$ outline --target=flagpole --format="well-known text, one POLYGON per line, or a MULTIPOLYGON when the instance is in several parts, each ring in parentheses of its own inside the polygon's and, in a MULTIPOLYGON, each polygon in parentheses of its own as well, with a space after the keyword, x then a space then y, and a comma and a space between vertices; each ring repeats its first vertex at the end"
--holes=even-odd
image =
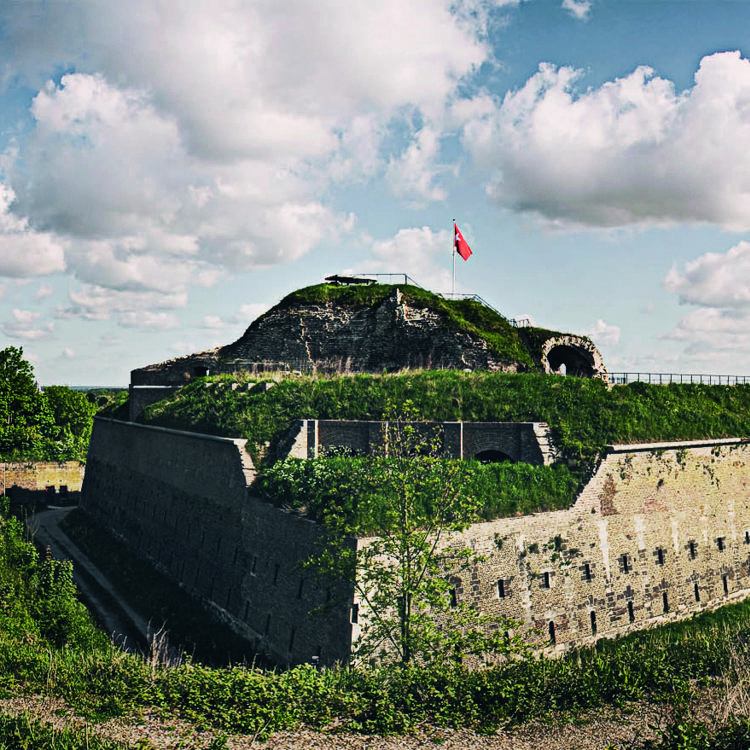
POLYGON ((455 295, 455 254, 456 256, 455 247, 455 219, 453 220, 454 228, 454 233, 452 247, 452 286, 451 297, 453 298, 455 295))

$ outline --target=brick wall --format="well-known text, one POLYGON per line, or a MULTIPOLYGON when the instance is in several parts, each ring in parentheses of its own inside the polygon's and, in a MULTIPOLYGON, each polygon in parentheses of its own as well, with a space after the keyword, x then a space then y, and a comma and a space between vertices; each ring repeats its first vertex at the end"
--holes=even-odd
POLYGON ((547 641, 553 622, 557 648, 623 633, 654 623, 685 617, 694 612, 748 596, 750 588, 750 446, 739 440, 612 447, 572 509, 474 525, 455 542, 471 546, 486 559, 473 575, 476 591, 464 584, 465 598, 476 602, 482 610, 514 618, 539 629, 547 641))
POLYGON ((63 492, 80 492, 83 481, 85 466, 76 460, 68 462, 38 462, 0 463, 0 494, 11 494, 16 490, 22 490, 34 492, 44 491, 49 487, 53 487, 58 494, 63 487, 63 492))

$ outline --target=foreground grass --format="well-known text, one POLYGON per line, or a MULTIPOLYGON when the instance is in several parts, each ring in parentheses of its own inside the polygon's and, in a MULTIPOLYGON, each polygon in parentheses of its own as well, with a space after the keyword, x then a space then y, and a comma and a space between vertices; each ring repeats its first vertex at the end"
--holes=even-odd
MULTIPOLYGON (((684 710, 696 688, 720 684, 739 685, 748 684, 750 656, 750 602, 736 604, 680 622, 571 652, 559 659, 527 658, 472 672, 460 666, 315 670, 307 666, 280 671, 241 666, 214 668, 188 661, 177 664, 161 659, 158 650, 147 657, 123 653, 98 632, 76 600, 75 591, 68 586, 67 567, 40 559, 16 522, 0 514, 0 584, 4 593, 0 613, 0 696, 46 695, 58 699, 94 723, 113 717, 155 712, 184 719, 214 732, 262 737, 303 726, 315 729, 383 734, 411 732, 422 726, 462 728, 482 733, 562 714, 575 717, 598 707, 620 707, 637 700, 673 706, 677 718, 654 747, 719 747, 715 744, 694 744, 719 736, 728 748, 747 734, 748 720, 743 712, 716 729, 700 723, 684 710), (679 733, 692 738, 675 745, 679 733)), ((27 720, 27 725, 8 725, 10 734, 42 731, 27 720)), ((25 747, 20 741, 7 747, 25 747)))
POLYGON ((643 700, 668 702, 689 694, 693 687, 727 675, 738 658, 747 660, 750 637, 750 606, 742 603, 683 622, 614 641, 602 641, 594 648, 578 650, 558 660, 537 658, 472 672, 460 667, 315 670, 305 666, 279 672, 241 667, 213 669, 188 662, 175 667, 123 653, 111 646, 55 649, 4 637, 0 641, 0 689, 12 693, 53 695, 96 721, 149 708, 176 713, 200 725, 229 733, 263 736, 302 725, 323 730, 335 724, 341 730, 380 733, 407 732, 423 724, 467 728, 484 733, 561 712, 581 712, 591 708, 643 700))
POLYGON ((128 745, 99 737, 96 733, 87 727, 79 728, 54 728, 50 724, 26 715, 16 716, 8 716, 0 714, 0 750, 83 750, 127 750, 128 745))

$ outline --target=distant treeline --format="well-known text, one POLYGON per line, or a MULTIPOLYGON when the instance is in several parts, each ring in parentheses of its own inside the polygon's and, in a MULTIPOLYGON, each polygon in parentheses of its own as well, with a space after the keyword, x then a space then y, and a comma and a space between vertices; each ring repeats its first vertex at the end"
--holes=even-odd
POLYGON ((92 428, 92 419, 97 410, 115 401, 119 392, 107 389, 96 389, 86 392, 65 386, 47 386, 42 391, 36 382, 32 366, 23 356, 23 348, 8 347, 0 351, 0 461, 52 461, 85 460, 92 428))

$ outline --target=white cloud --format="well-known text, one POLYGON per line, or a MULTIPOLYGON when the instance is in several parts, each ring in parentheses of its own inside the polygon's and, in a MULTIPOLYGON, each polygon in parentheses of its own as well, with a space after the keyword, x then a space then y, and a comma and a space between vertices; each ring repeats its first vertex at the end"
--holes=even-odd
POLYGON ((37 290, 34 296, 35 300, 40 300, 50 296, 54 293, 54 289, 50 286, 45 284, 41 284, 37 290))
MULTIPOLYGON (((678 294, 680 303, 699 306, 681 319, 678 324, 665 338, 682 342, 686 344, 685 354, 696 356, 734 352, 736 358, 742 359, 750 349, 750 243, 742 241, 724 253, 708 253, 685 265, 683 272, 674 266, 664 279, 664 286, 668 291, 678 294)), ((728 367, 736 367, 736 362, 727 362, 728 367)))
POLYGON ((587 330, 587 335, 589 335, 597 346, 614 346, 619 342, 621 334, 621 328, 617 326, 605 323, 603 319, 599 318, 595 324, 587 330))
POLYGON ((706 355, 712 352, 728 352, 744 356, 750 347, 750 311, 724 311, 711 308, 698 308, 682 318, 678 325, 663 338, 684 342, 687 354, 694 354, 706 355))
POLYGON ((664 282, 666 290, 679 294, 680 303, 724 308, 745 307, 750 306, 750 242, 742 241, 730 249, 725 254, 707 253, 692 262, 686 264, 684 272, 680 272, 676 267, 671 268, 664 282))
POLYGON ((64 257, 65 243, 51 234, 32 230, 27 219, 16 216, 10 209, 16 197, 14 191, 7 185, 0 182, 0 276, 16 277, 51 274, 65 269, 65 261, 64 257))
POLYGON ((107 289, 99 286, 83 284, 78 288, 70 288, 69 293, 70 305, 57 307, 56 315, 59 319, 108 320, 129 321, 129 328, 140 313, 151 310, 161 311, 186 307, 188 295, 183 291, 169 293, 122 291, 107 289))
POLYGON ((209 315, 203 317, 202 326, 204 328, 218 330, 223 329, 226 325, 220 316, 209 315))
MULTIPOLYGON (((377 262, 359 270, 366 272, 392 272, 395 268, 406 273, 418 283, 430 289, 448 291, 451 287, 451 277, 450 264, 452 257, 452 231, 444 230, 435 232, 428 227, 402 229, 393 237, 387 240, 373 242, 372 253, 377 262)), ((471 238, 468 227, 464 227, 468 242, 471 238)))
POLYGON ((125 328, 135 328, 156 331, 163 331, 173 329, 180 327, 180 320, 173 314, 161 312, 141 311, 132 311, 123 313, 119 317, 119 325, 125 328))
POLYGON ((439 154, 440 146, 438 133, 430 127, 425 127, 417 133, 415 138, 398 158, 391 159, 386 172, 386 178, 394 194, 398 196, 403 196, 417 202, 443 201, 446 196, 445 190, 434 184, 439 170, 434 163, 439 154))
POLYGON ((0 327, 5 335, 11 338, 30 340, 36 340, 51 337, 54 330, 54 323, 42 323, 40 313, 26 310, 17 309, 13 309, 12 314, 13 320, 5 323, 0 327))
POLYGON ((479 163, 495 168, 495 178, 488 189, 491 197, 504 206, 538 215, 554 225, 611 227, 692 221, 713 223, 730 230, 750 230, 750 63, 737 52, 723 52, 703 57, 693 87, 679 94, 671 82, 656 75, 649 67, 639 67, 631 74, 582 93, 576 89, 582 71, 546 64, 520 89, 508 94, 492 115, 479 115, 464 127, 464 141, 479 163))
POLYGON ((578 20, 587 20, 591 10, 592 4, 591 0, 563 0, 562 4, 562 8, 568 12, 573 17, 578 20))
MULTIPOLYGON (((19 80, 39 88, 31 109, 33 124, 1 158, 9 197, 0 216, 0 276, 66 271, 88 287, 139 294, 184 295, 192 285, 214 285, 223 274, 292 261, 353 228, 354 217, 337 215, 324 201, 334 182, 366 179, 386 171, 394 193, 406 201, 443 199, 444 192, 437 182, 444 119, 459 85, 491 55, 482 35, 488 15, 498 6, 516 4, 516 0, 381 0, 351 0, 343 14, 338 0, 237 3, 233 0, 184 0, 177 15, 169 4, 138 0, 124 5, 81 2, 55 3, 32 0, 13 7, 0 5, 4 42, 0 57, 6 81, 19 80), (415 133, 401 127, 408 122, 421 123, 415 133), (2 252, 9 241, 23 252, 2 252), (74 71, 42 84, 62 69, 74 71), (7 231, 1 216, 18 223, 7 231)), ((73 305, 61 314, 98 318, 109 315, 101 305, 73 305)))

